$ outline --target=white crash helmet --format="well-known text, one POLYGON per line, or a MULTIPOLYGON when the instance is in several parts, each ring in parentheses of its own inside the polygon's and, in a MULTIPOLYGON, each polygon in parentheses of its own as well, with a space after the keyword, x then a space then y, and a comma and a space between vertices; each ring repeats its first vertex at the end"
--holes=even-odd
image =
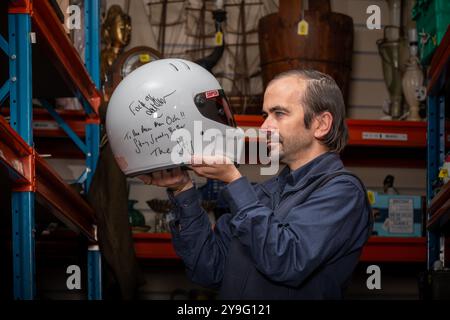
POLYGON ((107 110, 106 121, 107 136, 117 163, 128 177, 159 170, 171 168, 190 163, 191 154, 207 151, 206 155, 223 154, 236 162, 240 161, 243 145, 243 131, 236 128, 232 112, 223 90, 215 77, 205 69, 193 62, 181 59, 160 59, 139 67, 122 80, 111 96, 107 110), (204 139, 199 144, 197 139, 204 139))

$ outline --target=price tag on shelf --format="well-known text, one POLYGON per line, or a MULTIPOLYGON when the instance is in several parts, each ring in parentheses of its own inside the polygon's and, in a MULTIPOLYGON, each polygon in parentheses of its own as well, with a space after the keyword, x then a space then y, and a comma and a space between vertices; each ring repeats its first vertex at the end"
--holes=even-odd
POLYGON ((55 122, 45 121, 34 121, 33 123, 33 127, 34 129, 47 130, 54 130, 59 129, 59 125, 55 122))
POLYGON ((309 25, 307 21, 303 19, 299 22, 297 33, 302 36, 307 36, 309 32, 309 25))
POLYGON ((388 133, 368 132, 362 132, 362 139, 365 140, 379 140, 400 141, 408 141, 408 134, 396 133, 388 133))
POLYGON ((222 46, 223 42, 223 33, 221 31, 217 31, 219 32, 216 32, 215 37, 215 45, 218 46, 222 46))
POLYGON ((439 177, 440 179, 447 178, 449 175, 448 170, 444 168, 442 168, 439 172, 438 178, 439 177))
POLYGON ((367 191, 367 193, 368 199, 370 204, 373 205, 375 202, 375 196, 374 192, 370 191, 367 191))

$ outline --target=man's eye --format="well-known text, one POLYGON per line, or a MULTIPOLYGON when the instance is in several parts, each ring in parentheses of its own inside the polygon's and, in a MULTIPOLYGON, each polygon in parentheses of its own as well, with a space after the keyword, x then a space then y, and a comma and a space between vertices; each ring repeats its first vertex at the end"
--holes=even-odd
POLYGON ((275 115, 278 117, 282 116, 285 114, 282 112, 275 112, 275 115))

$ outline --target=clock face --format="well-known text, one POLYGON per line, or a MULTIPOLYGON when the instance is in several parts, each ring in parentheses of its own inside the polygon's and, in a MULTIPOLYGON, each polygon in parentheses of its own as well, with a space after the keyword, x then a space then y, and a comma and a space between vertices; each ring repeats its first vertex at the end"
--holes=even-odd
POLYGON ((133 71, 139 67, 143 65, 152 61, 157 60, 162 58, 161 54, 156 50, 146 46, 138 46, 120 54, 109 71, 108 72, 108 76, 105 82, 104 89, 104 93, 105 101, 108 101, 112 93, 120 82, 128 75, 133 71))
POLYGON ((125 59, 123 63, 120 71, 122 79, 124 78, 133 71, 139 67, 154 60, 156 60, 160 58, 153 52, 147 50, 143 50, 141 51, 137 51, 132 53, 125 59))

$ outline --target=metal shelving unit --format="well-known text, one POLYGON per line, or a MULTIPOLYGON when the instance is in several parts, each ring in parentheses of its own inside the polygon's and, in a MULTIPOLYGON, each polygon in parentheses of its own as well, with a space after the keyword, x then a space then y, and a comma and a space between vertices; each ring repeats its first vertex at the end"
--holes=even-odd
POLYGON ((434 187, 434 182, 438 179, 439 169, 443 165, 446 148, 446 141, 450 136, 448 126, 446 131, 445 113, 446 95, 447 93, 447 99, 450 86, 450 26, 447 31, 433 57, 428 74, 428 84, 427 88, 428 94, 427 106, 428 110, 428 135, 427 188, 427 204, 428 209, 427 218, 428 240, 427 244, 428 254, 427 262, 429 270, 433 270, 434 263, 440 260, 445 267, 449 267, 444 262, 450 258, 446 249, 445 236, 442 231, 449 226, 450 214, 450 185, 448 184, 442 187, 440 192, 436 194, 434 187))
POLYGON ((86 157, 85 190, 89 187, 99 154, 99 124, 98 109, 101 102, 101 96, 98 90, 100 82, 99 73, 99 0, 85 1, 85 50, 86 63, 82 61, 67 35, 50 2, 45 0, 11 0, 2 2, 0 9, 1 20, 7 21, 7 30, 0 30, 0 49, 7 55, 9 62, 9 77, 0 88, 0 104, 4 105, 9 95, 10 117, 9 123, 0 116, 0 164, 6 169, 13 184, 12 201, 12 215, 13 281, 14 299, 34 299, 36 294, 35 281, 35 225, 34 208, 35 200, 39 199, 54 214, 72 229, 89 239, 88 260, 88 299, 101 299, 101 257, 97 243, 94 211, 81 196, 69 187, 37 153, 34 147, 32 98, 65 96, 69 93, 77 97, 82 103, 84 111, 85 142, 77 134, 45 100, 44 105, 60 127, 75 143, 86 157))

